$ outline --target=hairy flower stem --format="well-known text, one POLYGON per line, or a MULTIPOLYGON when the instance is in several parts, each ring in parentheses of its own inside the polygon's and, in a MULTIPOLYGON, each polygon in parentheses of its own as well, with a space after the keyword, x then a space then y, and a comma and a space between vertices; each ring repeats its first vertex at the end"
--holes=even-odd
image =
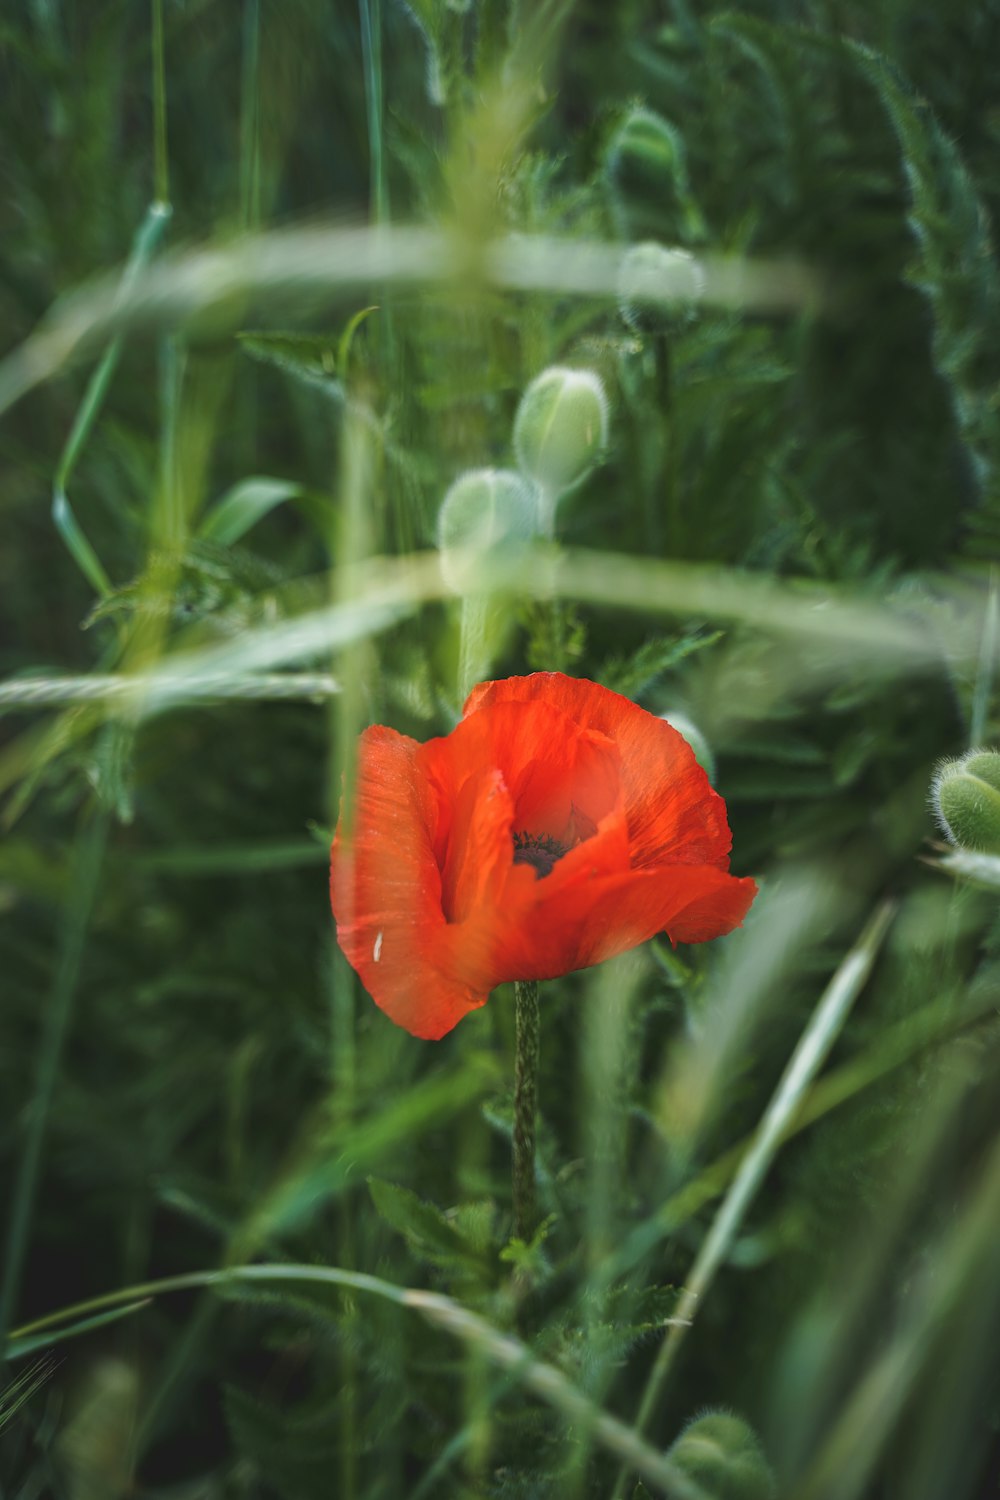
POLYGON ((515 982, 515 1070, 513 1148, 513 1235, 524 1241, 529 1241, 535 1218, 535 1140, 540 1022, 537 981, 532 980, 515 982))

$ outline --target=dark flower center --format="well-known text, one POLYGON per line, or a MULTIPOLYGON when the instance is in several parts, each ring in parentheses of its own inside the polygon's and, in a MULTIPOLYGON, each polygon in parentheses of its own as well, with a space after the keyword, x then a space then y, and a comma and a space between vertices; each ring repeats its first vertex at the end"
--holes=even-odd
POLYGON ((550 874, 556 862, 568 852, 568 847, 550 836, 513 832, 514 848, 513 863, 518 864, 530 864, 536 871, 540 880, 550 874))

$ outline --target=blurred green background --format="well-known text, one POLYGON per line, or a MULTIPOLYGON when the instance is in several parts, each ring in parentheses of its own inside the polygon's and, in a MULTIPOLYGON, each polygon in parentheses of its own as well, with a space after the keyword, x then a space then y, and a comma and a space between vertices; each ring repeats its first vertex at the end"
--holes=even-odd
POLYGON ((1000 1341, 999 860, 942 852, 927 795, 936 761, 995 740, 1000 530, 1000 282, 990 228, 1000 193, 1000 7, 993 0, 706 3, 570 0, 21 0, 0 16, 0 1130, 5 1233, 0 1318, 11 1339, 0 1394, 0 1494, 32 1497, 611 1497, 980 1500, 1000 1485, 1000 1341), (472 681, 548 667, 595 679, 695 726, 708 745, 734 830, 733 869, 763 886, 745 930, 706 948, 645 950, 543 987, 539 1193, 543 1220, 532 1244, 511 1240, 512 997, 504 988, 439 1045, 415 1041, 378 1012, 335 949, 326 854, 358 729, 383 722, 421 739, 450 730, 472 681), (607 440, 524 556, 490 546, 452 592, 435 553, 441 498, 466 470, 517 467, 511 438, 522 393, 551 365, 592 372, 608 398, 607 440), (292 1265, 303 1275, 206 1283, 220 1267, 292 1265), (451 1303, 392 1300, 394 1287, 432 1291, 451 1303))

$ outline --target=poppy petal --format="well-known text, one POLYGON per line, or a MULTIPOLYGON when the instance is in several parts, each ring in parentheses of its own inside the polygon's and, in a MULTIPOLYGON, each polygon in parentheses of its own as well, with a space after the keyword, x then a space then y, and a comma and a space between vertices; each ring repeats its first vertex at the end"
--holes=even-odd
MULTIPOLYGON (((621 780, 621 759, 617 746, 605 734, 573 722, 565 713, 542 701, 500 704, 488 713, 467 715, 449 736, 430 741, 422 747, 420 762, 429 778, 437 785, 443 805, 454 806, 465 781, 481 766, 499 769, 514 806, 514 827, 523 833, 548 835, 570 844, 581 824, 590 832, 619 800, 621 780)), ((437 847, 439 858, 447 858, 444 845, 455 838, 450 828, 437 847)))
POLYGON ((548 673, 483 685, 471 695, 462 721, 450 735, 420 745, 386 728, 370 728, 360 740, 354 819, 342 818, 334 842, 330 891, 342 948, 378 1005, 398 1024, 420 1037, 440 1038, 506 979, 545 979, 600 962, 665 931, 673 941, 704 941, 740 925, 757 890, 753 881, 728 875, 729 832, 724 807, 684 739, 664 722, 595 684, 548 673))
POLYGON ((338 828, 331 863, 331 898, 341 948, 375 1002, 397 1023, 415 1035, 433 1040, 447 1033, 467 1012, 484 1004, 493 980, 475 986, 455 971, 442 904, 442 879, 431 841, 439 816, 434 790, 417 768, 418 743, 387 728, 376 726, 364 731, 359 744, 353 824, 349 833, 338 828))
POLYGON ((664 926, 672 942, 694 943, 711 940, 728 932, 741 925, 758 891, 755 880, 748 877, 738 879, 718 870, 706 871, 699 891, 691 891, 689 902, 664 926))
POLYGON ((714 865, 726 870, 731 842, 724 801, 713 789, 689 745, 670 725, 620 695, 587 680, 570 678, 560 673, 548 672, 481 684, 469 695, 464 712, 467 719, 496 705, 513 702, 528 704, 542 701, 559 709, 574 723, 609 737, 617 746, 621 758, 624 801, 630 836, 632 864, 636 869, 671 862, 714 865))
POLYGON ((753 880, 734 878, 712 866, 676 866, 654 870, 628 870, 569 881, 548 893, 541 882, 537 902, 509 934, 504 950, 505 978, 550 977, 593 965, 633 948, 663 931, 674 941, 701 941, 725 934, 741 924, 757 891, 753 880))

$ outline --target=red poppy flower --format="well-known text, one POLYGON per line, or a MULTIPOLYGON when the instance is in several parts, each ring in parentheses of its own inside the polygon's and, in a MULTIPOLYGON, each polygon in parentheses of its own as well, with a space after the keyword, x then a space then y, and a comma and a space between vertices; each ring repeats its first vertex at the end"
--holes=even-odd
POLYGON ((392 1020, 420 1038, 439 1039, 503 981, 550 978, 603 961, 665 931, 673 941, 698 942, 719 936, 740 925, 756 893, 756 883, 727 874, 731 838, 724 805, 683 737, 662 720, 603 687, 555 672, 482 684, 474 689, 452 734, 421 744, 386 727, 371 727, 360 736, 353 821, 342 816, 332 849, 331 896, 340 946, 373 998, 392 1020))

